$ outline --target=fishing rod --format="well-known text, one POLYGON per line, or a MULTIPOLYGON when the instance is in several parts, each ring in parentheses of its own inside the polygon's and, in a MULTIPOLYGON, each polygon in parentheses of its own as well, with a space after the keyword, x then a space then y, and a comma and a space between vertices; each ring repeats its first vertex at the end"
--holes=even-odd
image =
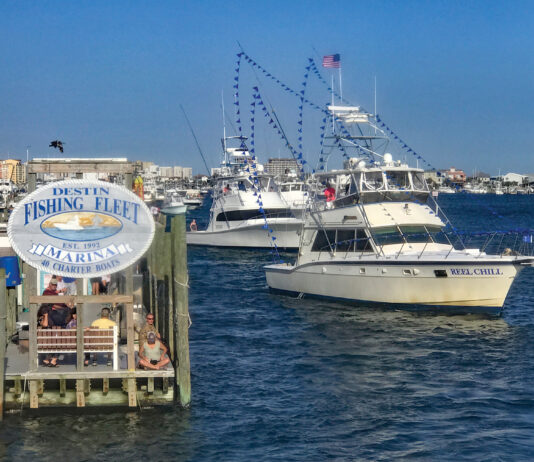
POLYGON ((180 107, 183 113, 191 132, 194 139, 199 152, 206 168, 209 177, 211 175, 210 170, 207 163, 204 155, 198 141, 191 124, 182 105, 180 103, 180 107))

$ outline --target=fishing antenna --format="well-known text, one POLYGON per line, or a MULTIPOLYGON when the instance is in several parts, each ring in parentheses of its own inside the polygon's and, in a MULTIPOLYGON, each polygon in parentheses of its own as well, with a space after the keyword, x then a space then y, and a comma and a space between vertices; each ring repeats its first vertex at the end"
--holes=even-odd
POLYGON ((180 103, 180 107, 183 113, 191 132, 194 139, 199 152, 206 168, 209 177, 211 175, 210 170, 206 161, 205 157, 199 144, 196 136, 190 122, 182 105, 180 103))

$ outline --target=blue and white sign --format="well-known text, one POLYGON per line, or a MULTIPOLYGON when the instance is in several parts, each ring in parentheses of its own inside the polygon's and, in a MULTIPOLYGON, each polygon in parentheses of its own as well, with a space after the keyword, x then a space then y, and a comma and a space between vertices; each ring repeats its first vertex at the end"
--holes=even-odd
POLYGON ((122 186, 101 181, 68 180, 49 184, 34 191, 18 204, 11 214, 8 225, 8 237, 13 248, 22 259, 35 268, 54 274, 69 277, 96 277, 116 272, 129 266, 139 259, 150 247, 155 231, 155 224, 149 209, 140 198, 122 186))

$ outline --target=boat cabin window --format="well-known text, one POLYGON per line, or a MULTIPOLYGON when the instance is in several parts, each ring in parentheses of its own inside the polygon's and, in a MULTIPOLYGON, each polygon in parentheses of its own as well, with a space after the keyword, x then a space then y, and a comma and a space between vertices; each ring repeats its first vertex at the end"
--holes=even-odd
POLYGON ((312 251, 329 251, 335 242, 335 238, 336 232, 335 230, 323 230, 319 229, 316 234, 315 240, 312 247, 312 251))
MULTIPOLYGON (((217 215, 216 220, 217 222, 234 221, 246 221, 244 220, 263 218, 263 214, 257 210, 235 210, 233 211, 222 212, 217 215)), ((294 217, 290 209, 265 209, 264 211, 266 218, 285 218, 294 217)))
POLYGON ((430 238, 429 234, 424 226, 401 226, 400 229, 407 243, 422 243, 429 242, 430 238))
POLYGON ((372 191, 384 189, 384 181, 383 176, 381 171, 376 171, 374 172, 365 172, 362 176, 362 191, 372 191))
POLYGON ((385 227, 383 228, 378 228, 373 231, 373 236, 376 244, 380 246, 394 244, 401 244, 404 242, 399 230, 397 227, 385 227))
POLYGON ((300 184, 284 184, 280 185, 280 190, 281 192, 300 191, 302 190, 302 185, 300 184))
POLYGON ((401 226, 400 228, 405 238, 407 243, 422 243, 431 242, 443 244, 449 244, 449 241, 446 236, 439 227, 431 226, 433 227, 417 226, 401 226))
POLYGON ((373 236, 377 245, 383 245, 409 243, 429 243, 431 242, 445 244, 450 244, 446 236, 439 227, 433 227, 417 226, 413 226, 390 227, 377 229, 373 231, 373 236))
POLYGON ((449 239, 442 229, 438 227, 427 227, 427 228, 432 240, 432 242, 442 244, 446 244, 450 245, 451 243, 449 239))
POLYGON ((409 175, 408 171, 388 171, 385 172, 387 180, 388 186, 388 190, 410 189, 409 175))
POLYGON ((338 230, 318 230, 314 243, 312 247, 312 251, 329 251, 331 248, 339 252, 362 252, 373 251, 366 233, 363 229, 340 229, 338 230))
POLYGON ((428 188, 427 189, 427 184, 424 177, 424 173, 422 172, 411 172, 413 188, 416 190, 422 190, 426 191, 428 188))

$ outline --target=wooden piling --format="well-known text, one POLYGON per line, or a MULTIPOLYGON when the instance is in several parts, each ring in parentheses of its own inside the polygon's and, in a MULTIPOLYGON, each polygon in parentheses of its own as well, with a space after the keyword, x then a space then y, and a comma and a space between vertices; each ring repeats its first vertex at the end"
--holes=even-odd
POLYGON ((76 310, 77 317, 76 336, 76 368, 78 372, 82 372, 84 369, 84 363, 85 359, 84 350, 84 329, 83 324, 84 320, 83 303, 78 303, 76 310))
POLYGON ((180 402, 183 406, 189 406, 191 399, 190 364, 188 332, 190 320, 188 306, 188 298, 189 280, 187 264, 187 249, 185 229, 185 214, 180 214, 173 217, 173 252, 174 260, 173 291, 175 295, 175 312, 174 321, 175 325, 174 329, 176 350, 175 369, 175 380, 179 388, 180 402))
POLYGON ((38 388, 38 380, 30 380, 29 382, 30 406, 31 409, 37 409, 39 403, 37 390, 38 388))
POLYGON ((17 305, 17 287, 11 287, 6 289, 7 296, 6 299, 6 334, 8 339, 14 335, 16 331, 17 305))
POLYGON ((29 371, 36 371, 38 366, 37 341, 37 324, 38 318, 37 314, 38 310, 38 305, 34 303, 30 303, 30 309, 29 332, 29 371))
POLYGON ((7 304, 6 281, 5 269, 0 267, 0 421, 3 420, 4 401, 5 381, 5 355, 7 343, 6 328, 6 311, 7 304))

